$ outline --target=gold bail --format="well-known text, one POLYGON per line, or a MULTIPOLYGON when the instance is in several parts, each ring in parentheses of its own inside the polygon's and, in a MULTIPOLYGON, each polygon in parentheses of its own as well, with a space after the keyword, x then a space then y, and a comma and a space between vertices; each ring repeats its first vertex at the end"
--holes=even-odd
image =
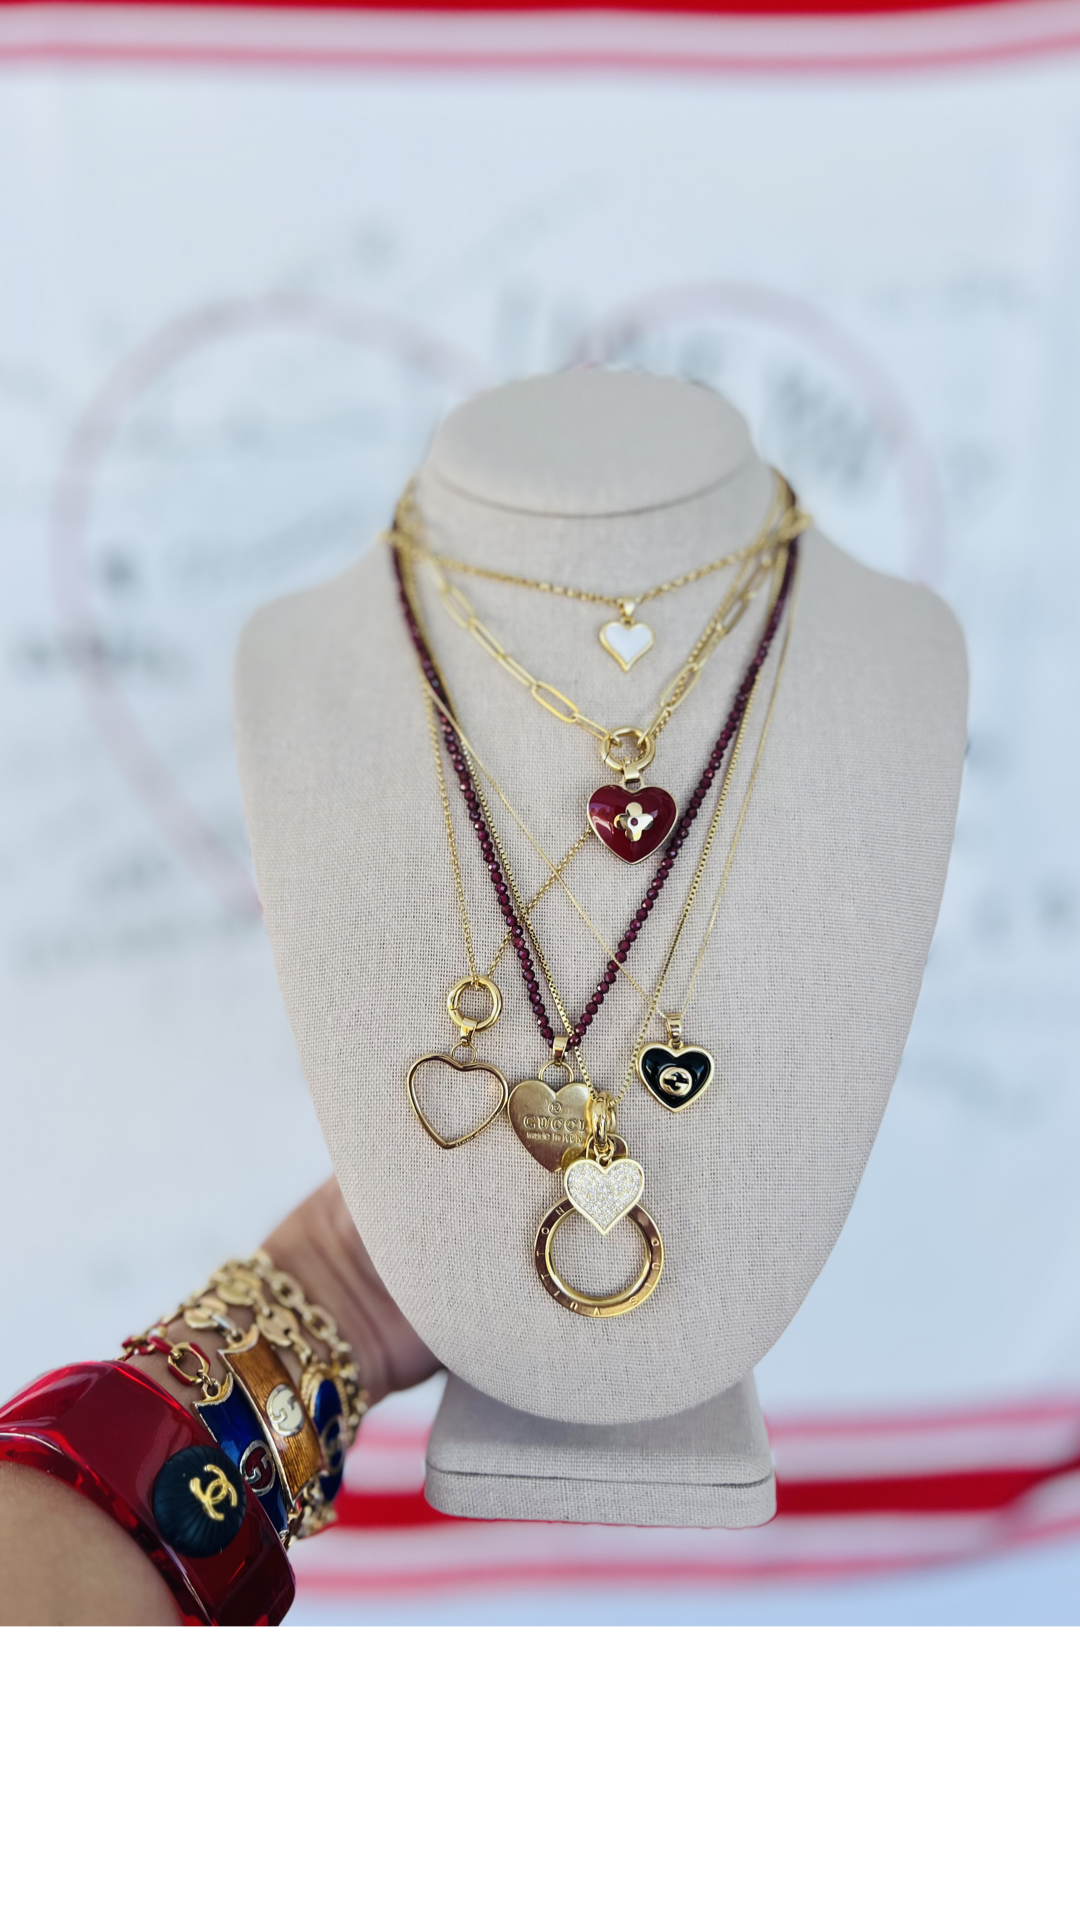
POLYGON ((586 1111, 586 1123, 590 1138, 595 1141, 597 1149, 602 1151, 607 1143, 609 1133, 614 1130, 617 1109, 614 1097, 608 1092, 594 1090, 589 1099, 586 1111))
POLYGON ((682 1020, 680 1015, 664 1013, 662 1017, 666 1028, 668 1044, 672 1051, 678 1051, 683 1045, 682 1020))
POLYGON ((565 1065, 565 1057, 568 1045, 568 1037, 565 1033, 555 1036, 552 1045, 552 1059, 551 1064, 558 1065, 565 1065))
POLYGON ((628 628, 632 626, 637 603, 633 600, 627 599, 620 602, 622 624, 628 628))

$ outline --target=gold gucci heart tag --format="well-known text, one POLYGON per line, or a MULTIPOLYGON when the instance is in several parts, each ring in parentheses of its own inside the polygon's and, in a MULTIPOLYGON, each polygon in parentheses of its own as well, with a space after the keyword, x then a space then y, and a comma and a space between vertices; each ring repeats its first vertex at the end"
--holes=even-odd
POLYGON ((421 1057, 413 1063, 408 1073, 407 1086, 410 1101, 417 1116, 426 1133, 441 1148, 452 1149, 475 1138, 501 1114, 509 1097, 509 1084, 501 1069, 489 1062, 478 1060, 460 1061, 449 1054, 433 1053, 421 1057), (498 1084, 498 1102, 490 1112, 466 1132, 449 1137, 440 1132, 423 1110, 417 1091, 417 1077, 424 1068, 449 1068, 456 1074, 487 1074, 498 1084))
POLYGON ((567 1148, 577 1147, 583 1150, 588 1136, 586 1114, 590 1089, 582 1082, 572 1081, 558 1089, 551 1088, 538 1078, 517 1083, 510 1093, 508 1104, 509 1117, 516 1135, 532 1156, 548 1171, 559 1172, 567 1148))

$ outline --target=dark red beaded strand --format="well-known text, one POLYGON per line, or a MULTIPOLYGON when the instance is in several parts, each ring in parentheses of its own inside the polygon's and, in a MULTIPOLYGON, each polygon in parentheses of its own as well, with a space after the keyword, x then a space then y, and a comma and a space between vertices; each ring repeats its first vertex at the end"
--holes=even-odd
MULTIPOLYGON (((757 679, 782 620, 794 580, 799 541, 797 536, 788 547, 780 589, 756 650, 700 778, 661 857, 650 884, 615 951, 616 961, 624 962, 652 910, 724 761, 744 714, 757 679)), ((568 1041, 576 1048, 595 1017, 620 970, 613 960, 608 962, 568 1041)))
MULTIPOLYGON (((553 1045, 555 1032, 545 1007, 526 932, 516 912, 511 891, 485 820, 466 757, 452 724, 441 710, 436 708, 448 756, 459 784, 501 912, 510 932, 512 946, 518 957, 529 1001, 546 1044, 553 1045)), ((394 548, 393 559, 400 601, 409 632, 417 651, 425 677, 438 698, 449 708, 450 700, 414 614, 406 587, 399 552, 394 548)))
MULTIPOLYGON (((797 536, 788 547, 780 589, 760 640, 703 771, 639 905, 615 951, 616 959, 608 962, 567 1041, 571 1047, 578 1047, 619 974, 618 962, 625 961, 652 910, 714 782, 743 717, 757 679, 782 620, 794 580, 799 544, 797 536)), ((545 1007, 526 932, 514 908, 513 898, 491 837, 465 755, 451 722, 439 711, 444 738, 503 916, 521 967, 528 998, 544 1041, 551 1046, 556 1035, 545 1007)), ((399 552, 392 550, 399 595, 406 623, 429 685, 447 707, 451 704, 408 598, 399 552)))

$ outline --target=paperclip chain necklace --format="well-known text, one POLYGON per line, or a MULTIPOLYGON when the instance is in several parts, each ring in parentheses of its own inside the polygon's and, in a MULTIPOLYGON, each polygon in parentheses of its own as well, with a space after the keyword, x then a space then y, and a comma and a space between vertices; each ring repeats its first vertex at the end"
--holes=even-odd
MULTIPOLYGON (((683 1087, 683 1098, 665 1098, 666 1087, 658 1091, 644 1054, 651 1051, 673 1056, 684 1048, 682 1029, 718 917, 767 742, 786 665, 794 617, 794 590, 789 598, 787 624, 774 681, 744 797, 705 928, 678 1011, 664 1015, 668 1046, 645 1049, 646 1036, 657 1010, 706 869, 738 761, 760 681, 755 682, 739 724, 716 806, 688 895, 651 996, 633 982, 648 1007, 633 1045, 630 1063, 613 1104, 618 1108, 636 1071, 650 1092, 673 1112, 694 1102, 712 1076, 712 1057, 696 1048, 679 1061, 676 1070, 685 1076, 696 1057, 708 1062, 708 1073, 692 1077, 692 1089, 683 1087)), ((533 901, 522 911, 559 1014, 569 1026, 549 963, 531 921, 533 901)), ((515 883, 485 803, 485 813, 512 885, 515 883)), ((579 1050, 577 1056, 584 1083, 592 1089, 591 1080, 579 1050)), ((557 878, 553 871, 548 884, 557 878)))
MULTIPOLYGON (((668 1016, 668 1048, 642 1046, 684 932, 719 825, 750 714, 760 668, 790 595, 798 545, 791 545, 762 640, 740 691, 745 693, 721 790, 697 868, 618 1096, 594 1089, 577 1051, 584 1079, 553 1091, 544 1078, 517 1083, 512 1093, 500 1068, 476 1059, 472 1035, 494 1024, 501 1012, 502 998, 490 977, 479 978, 439 747, 436 712, 472 818, 493 879, 499 875, 512 903, 507 919, 520 957, 514 926, 528 925, 552 996, 566 1029, 570 1024, 549 965, 529 921, 534 900, 524 907, 486 804, 481 795, 429 649, 416 649, 426 672, 428 716, 471 976, 452 987, 446 1005, 462 1036, 452 1055, 430 1054, 413 1063, 408 1076, 410 1100, 427 1133, 442 1147, 455 1147, 473 1138, 508 1106, 514 1131, 535 1161, 562 1176, 563 1195, 545 1215, 537 1231, 533 1252, 535 1271, 549 1297, 573 1314, 600 1320, 619 1317, 647 1301, 660 1280, 665 1256, 659 1228, 641 1203, 646 1175, 615 1131, 617 1109, 635 1070, 653 1096, 672 1111, 698 1098, 713 1071, 712 1057, 702 1049, 683 1046, 680 1021, 668 1016), (624 1217, 636 1227, 645 1255, 636 1279, 613 1294, 589 1294, 561 1275, 554 1258, 558 1229, 576 1211, 604 1236, 624 1217), (443 1137, 426 1117, 416 1091, 416 1073, 437 1062, 458 1072, 478 1071, 493 1077, 499 1088, 498 1106, 479 1125, 454 1139, 443 1137), (487 990, 492 1002, 488 1016, 474 1019, 461 1011, 464 991, 487 990)), ((742 829, 772 717, 790 639, 789 621, 774 687, 744 800, 705 934, 693 967, 683 1012, 697 979, 742 829)), ((564 1066, 569 1033, 553 1040, 553 1064, 564 1066)), ((415 618, 401 567, 398 581, 411 632, 415 618)))
POLYGON ((597 742, 604 766, 616 776, 616 783, 595 788, 587 801, 586 818, 597 839, 621 860, 634 865, 659 850, 669 840, 679 815, 674 798, 665 787, 643 785, 642 775, 653 762, 659 736, 698 681, 701 671, 719 644, 734 629, 773 572, 777 556, 788 549, 806 522, 788 485, 777 476, 778 496, 757 539, 746 550, 748 556, 718 609, 663 694, 658 710, 644 729, 623 724, 609 729, 588 715, 554 685, 538 679, 507 651, 457 587, 453 586, 407 523, 415 509, 408 494, 398 506, 394 531, 388 536, 401 578, 402 561, 409 566, 416 554, 424 556, 448 615, 547 712, 565 724, 581 728, 597 742))
MULTIPOLYGON (((564 1023, 565 1045, 576 1050, 598 1013, 664 887, 738 729, 760 671, 784 613, 793 580, 798 550, 797 535, 786 550, 780 585, 759 643, 676 831, 620 941, 573 1026, 564 1023)), ((533 961, 521 905, 510 885, 498 847, 475 784, 466 752, 460 741, 454 711, 413 607, 400 554, 395 550, 394 563, 403 615, 426 679, 436 699, 447 753, 456 776, 513 948, 517 953, 529 1002, 543 1039, 552 1047, 556 1037, 533 961)))
MULTIPOLYGON (((507 812, 515 821, 549 870, 549 876, 522 914, 531 935, 532 927, 528 915, 550 886, 560 883, 571 904, 609 958, 614 958, 613 952, 596 929, 591 919, 563 878, 565 871, 592 835, 587 827, 556 866, 516 810, 473 746, 465 737, 455 717, 448 708, 443 708, 444 717, 453 723, 458 740, 468 758, 475 782, 478 767, 485 776, 507 812)), ((460 879, 456 862, 456 846, 454 842, 433 710, 429 705, 428 718, 434 746, 434 756, 443 809, 446 819, 460 900, 460 879)), ((405 582, 413 612, 419 625, 421 617, 416 594, 413 567, 408 550, 402 546, 401 575, 405 582)), ((509 930, 487 973, 493 977, 510 943, 509 930)), ((702 637, 706 639, 730 602, 726 600, 712 617, 702 637)), ((620 961, 618 966, 646 1002, 649 996, 620 961)), ((433 691, 431 699, 436 711, 442 705, 433 691)), ((494 835, 494 827, 485 802, 485 814, 494 835)), ((513 888, 513 876, 508 871, 507 876, 513 888)), ((477 782, 481 801, 485 797, 477 782)))

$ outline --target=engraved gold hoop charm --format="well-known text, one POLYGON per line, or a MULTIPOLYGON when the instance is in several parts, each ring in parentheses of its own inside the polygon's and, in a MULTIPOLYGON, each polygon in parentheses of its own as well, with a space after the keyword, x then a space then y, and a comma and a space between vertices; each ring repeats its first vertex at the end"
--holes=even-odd
POLYGON ((547 1293, 561 1306, 581 1317, 602 1318, 620 1316, 631 1311, 648 1299, 660 1280, 664 1262, 664 1249, 659 1230, 648 1212, 638 1204, 631 1207, 627 1215, 639 1233, 645 1250, 643 1264, 635 1280, 627 1287, 615 1293, 601 1296, 589 1295, 574 1287, 559 1274, 553 1260, 553 1243, 560 1226, 574 1209, 574 1203, 568 1198, 557 1203, 544 1218, 537 1233, 534 1249, 534 1261, 538 1276, 547 1293))

